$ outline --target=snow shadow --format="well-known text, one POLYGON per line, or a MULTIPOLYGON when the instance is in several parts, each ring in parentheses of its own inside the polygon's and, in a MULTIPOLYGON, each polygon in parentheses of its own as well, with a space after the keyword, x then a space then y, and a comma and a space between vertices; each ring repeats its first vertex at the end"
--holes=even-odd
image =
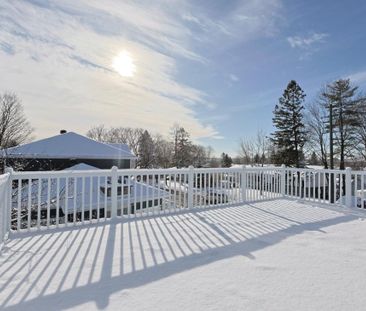
POLYGON ((174 214, 133 219, 122 222, 110 222, 44 231, 31 234, 15 235, 6 245, 0 257, 0 310, 48 310, 52 305, 57 309, 71 308, 93 300, 99 309, 107 308, 112 294, 128 289, 132 289, 185 271, 235 256, 244 256, 255 261, 255 252, 269 246, 277 244, 289 237, 308 231, 319 231, 325 233, 324 228, 357 219, 358 215, 308 205, 289 200, 271 200, 271 201, 228 207, 201 209, 174 214))

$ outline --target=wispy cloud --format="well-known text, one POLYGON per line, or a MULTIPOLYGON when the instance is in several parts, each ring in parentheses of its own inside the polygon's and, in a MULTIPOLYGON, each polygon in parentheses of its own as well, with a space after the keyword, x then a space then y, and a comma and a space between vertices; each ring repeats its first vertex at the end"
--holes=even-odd
POLYGON ((313 34, 306 36, 293 36, 287 37, 287 40, 291 47, 293 48, 308 49, 314 46, 314 44, 324 42, 324 39, 328 37, 329 35, 325 33, 313 33, 313 34))
POLYGON ((366 70, 364 71, 360 71, 349 75, 348 78, 354 83, 365 83, 366 81, 366 70))
POLYGON ((229 77, 231 81, 235 82, 239 81, 239 77, 234 74, 229 74, 229 77))
POLYGON ((203 42, 209 45, 214 45, 216 50, 224 49, 234 45, 263 37, 269 37, 278 33, 283 22, 282 9, 282 0, 269 0, 265 2, 254 0, 240 1, 233 5, 225 5, 219 14, 212 15, 208 14, 206 5, 201 8, 197 6, 197 2, 192 2, 196 5, 186 5, 187 13, 186 12, 181 15, 182 19, 187 22, 189 27, 195 31, 195 39, 203 42), (202 33, 196 31, 200 29, 202 33))
MULTIPOLYGON (((143 127, 167 135, 172 124, 178 122, 190 131, 193 138, 208 137, 220 138, 219 132, 209 122, 198 117, 196 107, 203 109, 214 109, 215 105, 204 91, 180 82, 177 77, 179 61, 183 60, 195 62, 199 67, 210 62, 204 51, 212 45, 224 47, 237 42, 263 36, 270 36, 276 31, 282 1, 270 0, 264 4, 259 1, 251 0, 234 7, 217 17, 196 6, 196 2, 175 0, 173 4, 164 0, 149 2, 100 0, 61 1, 51 0, 47 1, 30 0, 24 1, 0 2, 0 59, 2 71, 7 73, 7 79, 0 86, 5 89, 12 89, 22 97, 27 112, 40 137, 55 133, 60 127, 85 132, 92 124, 100 124, 143 127), (136 74, 131 78, 122 78, 112 69, 112 59, 124 49, 132 55, 136 68, 136 74)), ((231 81, 237 81, 236 75, 230 75, 231 81)))

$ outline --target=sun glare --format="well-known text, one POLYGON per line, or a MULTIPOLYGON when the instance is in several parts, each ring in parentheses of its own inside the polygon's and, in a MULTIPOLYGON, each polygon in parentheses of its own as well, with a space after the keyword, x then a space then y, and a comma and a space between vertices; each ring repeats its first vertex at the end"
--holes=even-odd
POLYGON ((135 66, 133 58, 132 58, 130 53, 126 51, 121 51, 113 60, 112 66, 117 73, 124 77, 132 77, 134 74, 136 70, 136 66, 135 66))

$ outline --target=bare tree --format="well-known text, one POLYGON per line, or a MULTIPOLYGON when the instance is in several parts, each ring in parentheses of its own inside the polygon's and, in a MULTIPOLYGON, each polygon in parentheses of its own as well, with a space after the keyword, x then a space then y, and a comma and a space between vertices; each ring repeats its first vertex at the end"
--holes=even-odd
POLYGON ((0 161, 0 173, 5 166, 10 165, 16 170, 20 170, 26 166, 27 162, 23 159, 8 159, 8 152, 6 148, 12 147, 26 142, 31 139, 31 136, 33 129, 25 116, 23 107, 20 100, 18 98, 15 93, 5 93, 0 95, 0 150, 0 161))
POLYGON ((173 158, 173 152, 174 148, 172 143, 169 141, 165 139, 159 134, 153 137, 155 149, 154 147, 155 155, 155 163, 157 167, 164 168, 168 168, 171 166, 173 158))
POLYGON ((327 151, 329 147, 329 138, 327 126, 324 122, 327 115, 324 102, 326 99, 320 94, 317 100, 311 103, 307 107, 307 112, 305 117, 305 121, 307 128, 308 138, 307 142, 307 146, 311 151, 315 153, 317 157, 321 162, 325 169, 329 168, 328 167, 328 155, 327 151))
POLYGON ((109 133, 108 142, 120 143, 124 143, 127 144, 134 154, 137 156, 139 155, 139 145, 141 136, 144 132, 144 129, 140 128, 122 127, 121 127, 110 128, 109 133))
POLYGON ((192 156, 191 165, 192 165, 196 167, 201 167, 206 166, 206 165, 208 162, 207 151, 206 147, 199 145, 192 145, 191 150, 191 158, 192 156))
POLYGON ((358 116, 359 121, 357 127, 356 136, 357 142, 355 148, 363 159, 365 162, 366 160, 366 96, 363 96, 360 100, 359 110, 357 114, 358 116))
POLYGON ((105 128, 104 125, 101 125, 92 127, 87 133, 87 137, 103 142, 116 143, 122 143, 127 144, 134 154, 138 157, 140 138, 144 131, 142 128, 118 127, 105 128))
POLYGON ((108 132, 109 132, 105 127, 104 125, 99 125, 91 128, 86 134, 89 138, 102 142, 106 142, 108 138, 108 132))
POLYGON ((254 162, 259 163, 260 163, 262 167, 266 161, 267 157, 267 153, 269 148, 269 140, 266 135, 266 133, 262 130, 261 129, 257 131, 256 136, 254 143, 254 144, 256 152, 255 158, 256 156, 258 159, 258 160, 254 162))
POLYGON ((242 159, 243 160, 243 164, 252 164, 254 161, 254 148, 253 143, 251 140, 242 138, 240 142, 239 151, 239 155, 242 159))
POLYGON ((0 94, 0 148, 6 148, 21 144, 25 142, 30 139, 33 129, 25 116, 23 106, 15 93, 8 93, 0 94))
POLYGON ((257 135, 253 138, 241 139, 239 147, 239 156, 241 157, 244 164, 260 164, 262 167, 269 157, 270 141, 263 130, 259 129, 256 134, 257 135))

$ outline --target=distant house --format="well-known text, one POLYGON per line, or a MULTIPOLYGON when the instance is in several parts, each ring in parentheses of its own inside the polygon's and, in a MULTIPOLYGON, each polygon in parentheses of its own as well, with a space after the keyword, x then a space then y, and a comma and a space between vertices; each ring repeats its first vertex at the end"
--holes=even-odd
POLYGON ((100 169, 110 169, 113 165, 121 169, 131 168, 135 168, 136 157, 125 144, 115 144, 99 142, 79 134, 72 132, 66 132, 62 131, 59 135, 2 150, 1 149, 2 157, 6 162, 6 166, 12 166, 18 169, 30 171, 47 170, 61 170, 75 165, 80 163, 84 163, 100 169))

